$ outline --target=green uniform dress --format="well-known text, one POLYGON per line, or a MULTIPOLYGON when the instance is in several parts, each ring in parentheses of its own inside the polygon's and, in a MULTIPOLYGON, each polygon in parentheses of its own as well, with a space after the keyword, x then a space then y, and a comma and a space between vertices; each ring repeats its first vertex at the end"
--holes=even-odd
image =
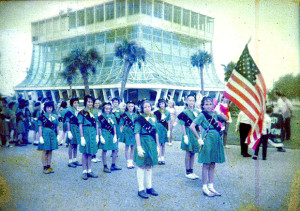
POLYGON ((39 132, 39 129, 38 120, 41 114, 41 110, 39 109, 35 109, 37 110, 34 110, 32 117, 33 117, 32 120, 32 128, 35 132, 39 132))
MULTIPOLYGON (((202 133, 202 138, 204 142, 202 149, 199 154, 198 161, 199 163, 203 163, 208 164, 213 162, 217 163, 221 163, 225 162, 225 158, 224 151, 223 142, 219 133, 217 130, 215 130, 213 126, 209 124, 209 122, 206 118, 202 112, 193 122, 198 125, 199 125, 203 128, 202 133)), ((218 122, 218 118, 216 113, 212 112, 208 113, 212 116, 214 113, 214 117, 218 122)))
MULTIPOLYGON (((134 154, 134 162, 135 162, 137 166, 144 166, 146 165, 153 166, 158 164, 158 156, 156 140, 142 127, 138 121, 136 121, 135 124, 135 128, 134 133, 136 134, 140 134, 140 138, 141 146, 145 152, 144 157, 140 157, 137 152, 137 148, 135 149, 134 154)), ((155 117, 153 116, 147 121, 155 128, 156 128, 157 121, 155 117)))
MULTIPOLYGON (((159 120, 157 123, 157 130, 159 138, 159 143, 165 143, 169 141, 167 136, 168 128, 168 122, 167 125, 167 129, 159 120)), ((170 112, 168 110, 164 109, 164 111, 160 110, 159 110, 155 112, 160 112, 161 120, 165 120, 167 122, 171 119, 170 112)))
POLYGON ((96 154, 98 150, 96 139, 96 133, 97 135, 96 128, 96 121, 93 114, 89 112, 85 109, 83 109, 78 115, 78 123, 81 124, 82 124, 83 131, 83 135, 85 139, 86 145, 84 146, 83 147, 80 143, 79 150, 81 153, 90 154, 96 154), (87 117, 82 113, 87 112, 88 112, 88 116, 87 117))
POLYGON ((62 124, 63 126, 63 131, 66 132, 67 130, 67 124, 65 120, 65 115, 68 110, 68 108, 63 108, 61 112, 60 112, 62 124))
POLYGON ((50 118, 48 113, 44 113, 43 116, 40 117, 38 123, 39 126, 42 126, 42 136, 44 140, 44 144, 39 143, 38 146, 38 150, 50 151, 58 149, 58 143, 56 129, 57 131, 58 120, 58 116, 54 114, 51 115, 51 118, 50 118), (54 125, 52 129, 48 127, 42 122, 42 118, 43 118, 46 117, 49 121, 53 123, 54 125))
POLYGON ((135 135, 134 130, 130 127, 128 123, 125 119, 125 116, 123 116, 126 114, 128 118, 132 121, 133 125, 138 116, 138 114, 134 113, 130 114, 129 112, 125 112, 121 117, 120 124, 120 126, 123 126, 123 129, 120 142, 126 143, 125 144, 125 145, 130 146, 136 145, 135 135))
POLYGON ((120 126, 119 122, 120 124, 120 120, 122 112, 120 108, 114 108, 113 107, 112 112, 114 115, 116 119, 116 126, 117 138, 121 138, 120 126))
MULTIPOLYGON (((190 129, 189 126, 185 126, 186 133, 189 141, 187 146, 184 142, 184 137, 182 137, 181 145, 181 149, 187 151, 194 153, 198 153, 200 149, 200 147, 198 143, 197 138, 190 129)), ((190 108, 185 108, 187 109, 184 109, 183 113, 187 115, 192 121, 201 113, 196 109, 191 110, 190 108)), ((185 125, 185 122, 181 120, 179 120, 179 124, 181 125, 185 125)))
POLYGON ((23 139, 24 138, 26 131, 25 124, 24 109, 17 109, 17 112, 16 112, 18 115, 18 117, 16 119, 16 132, 17 136, 21 134, 23 135, 23 139), (22 118, 20 115, 19 117, 19 113, 22 113, 22 118))
POLYGON ((79 112, 75 110, 71 107, 66 111, 65 116, 65 122, 70 124, 70 130, 73 136, 74 137, 70 140, 68 137, 66 140, 67 143, 70 144, 80 144, 81 140, 79 126, 78 120, 78 116, 79 112))
MULTIPOLYGON (((103 138, 105 139, 105 144, 102 144, 100 140, 99 145, 99 149, 106 150, 104 151, 111 150, 117 150, 118 148, 118 142, 114 143, 113 142, 114 133, 113 135, 109 130, 105 129, 105 125, 104 124, 100 122, 99 118, 98 117, 99 126, 101 129, 103 138)), ((104 113, 100 116, 103 116, 113 129, 116 124, 116 120, 114 115, 112 114, 106 114, 104 113)))

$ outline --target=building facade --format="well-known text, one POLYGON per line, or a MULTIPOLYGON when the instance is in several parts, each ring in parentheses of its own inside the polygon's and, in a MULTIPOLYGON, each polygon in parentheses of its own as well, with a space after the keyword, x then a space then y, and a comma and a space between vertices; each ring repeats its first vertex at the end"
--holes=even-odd
MULTIPOLYGON (((33 48, 31 65, 27 76, 23 82, 15 87, 15 91, 26 98, 51 97, 55 102, 62 98, 66 99, 69 94, 69 85, 60 75, 63 69, 62 58, 66 57, 74 48, 82 47, 86 49, 96 47, 103 59, 102 64, 97 67, 96 74, 89 77, 89 85, 93 96, 106 101, 109 96, 118 97, 120 92, 123 61, 114 56, 114 48, 116 43, 121 43, 124 39, 136 41, 146 49, 146 60, 141 67, 133 66, 129 75, 124 96, 125 101, 128 99, 135 100, 146 97, 154 102, 161 98, 165 98, 169 95, 177 101, 181 101, 183 96, 193 93, 200 95, 200 76, 198 70, 192 67, 190 57, 200 49, 212 52, 214 22, 213 18, 200 14, 189 9, 177 6, 166 1, 146 0, 112 0, 94 6, 76 11, 61 12, 58 16, 32 23, 32 38, 33 48)), ((213 63, 205 67, 204 74, 204 93, 218 97, 224 89, 224 85, 217 76, 213 63)), ((79 75, 73 82, 72 87, 77 97, 83 98, 84 94, 83 79, 79 75)))

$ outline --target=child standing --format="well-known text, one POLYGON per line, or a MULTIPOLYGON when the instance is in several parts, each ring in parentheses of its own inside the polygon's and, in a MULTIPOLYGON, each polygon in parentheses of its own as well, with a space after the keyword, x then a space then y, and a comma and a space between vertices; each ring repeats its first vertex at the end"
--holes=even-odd
POLYGON ((167 108, 170 113, 171 117, 170 122, 169 126, 170 124, 170 131, 169 146, 172 146, 172 133, 173 129, 176 124, 177 116, 177 112, 175 108, 175 102, 173 100, 169 100, 168 102, 168 106, 167 108))
POLYGON ((202 178, 203 186, 202 190, 204 194, 210 197, 215 196, 221 196, 221 194, 214 189, 213 184, 215 167, 215 163, 221 163, 225 162, 224 148, 222 139, 220 135, 221 131, 218 121, 220 119, 227 121, 229 119, 222 113, 218 114, 212 111, 214 107, 213 100, 211 97, 204 97, 201 102, 202 113, 194 120, 190 127, 190 128, 198 140, 199 145, 203 146, 199 154, 198 162, 203 163, 202 174, 202 178), (196 125, 201 126, 201 133, 200 136, 196 129, 196 125), (207 185, 208 177, 209 179, 208 187, 207 185))
POLYGON ((181 143, 181 149, 186 151, 185 160, 186 173, 186 177, 190 179, 197 179, 200 177, 193 173, 193 169, 195 153, 199 153, 200 147, 198 143, 196 138, 193 133, 190 129, 190 126, 195 118, 199 115, 200 112, 196 109, 195 110, 195 105, 196 99, 194 95, 189 95, 187 96, 186 105, 186 109, 178 115, 179 123, 182 127, 183 133, 183 135, 181 143))
MULTIPOLYGON (((98 118, 101 114, 101 110, 99 109, 101 104, 101 101, 99 99, 95 99, 94 103, 93 112, 92 110, 94 117, 95 115, 95 120, 96 118, 98 122, 98 118)), ((94 163, 101 162, 101 160, 97 158, 96 154, 95 154, 93 155, 92 156, 92 160, 90 160, 94 163)))
POLYGON ((137 147, 134 154, 134 161, 137 166, 137 177, 139 189, 138 194, 141 198, 147 199, 149 194, 154 196, 158 196, 158 193, 153 189, 152 184, 152 167, 158 164, 158 157, 157 155, 159 151, 159 146, 158 135, 156 131, 156 121, 155 117, 151 113, 152 108, 150 103, 146 99, 141 105, 141 113, 135 122, 135 130, 134 130, 137 147), (146 190, 145 192, 144 182, 146 179, 146 190))
POLYGON ((116 128, 116 120, 114 116, 111 112, 112 111, 112 107, 111 103, 104 103, 103 106, 102 110, 102 114, 98 117, 99 124, 99 128, 100 140, 99 149, 102 149, 102 160, 104 168, 103 171, 106 173, 111 173, 111 171, 121 170, 115 163, 116 161, 118 146, 116 128), (109 150, 112 150, 112 162, 110 170, 107 166, 106 152, 109 150))
POLYGON ((54 171, 51 167, 52 151, 58 149, 58 143, 59 137, 58 133, 59 129, 58 123, 58 119, 57 115, 53 114, 54 108, 54 103, 53 101, 49 101, 44 104, 44 111, 45 111, 40 117, 38 122, 39 128, 39 141, 38 150, 43 150, 42 155, 42 163, 44 168, 43 173, 47 174, 52 173, 54 173, 54 171))
POLYGON ((79 129, 81 138, 81 143, 79 149, 82 154, 82 162, 83 170, 82 179, 86 181, 89 177, 92 178, 97 178, 98 176, 93 173, 91 169, 91 158, 92 154, 96 154, 98 149, 97 145, 99 141, 98 129, 98 125, 95 118, 91 111, 94 101, 93 97, 90 95, 86 95, 84 98, 84 103, 85 109, 81 110, 78 116, 79 129))
POLYGON ((136 113, 135 105, 133 101, 128 101, 126 104, 126 108, 124 113, 121 115, 120 126, 122 133, 121 137, 123 138, 120 141, 125 143, 125 157, 127 161, 127 168, 131 169, 134 168, 133 160, 133 156, 136 143, 135 139, 134 128, 134 123, 138 116, 136 113), (130 147, 130 154, 128 154, 128 152, 130 147))
POLYGON ((165 143, 169 142, 170 134, 170 113, 166 108, 166 103, 164 99, 159 99, 158 102, 157 107, 160 108, 156 111, 154 113, 158 122, 157 123, 157 132, 159 137, 160 153, 159 151, 158 164, 161 165, 165 165, 165 160, 164 156, 165 152, 165 143))

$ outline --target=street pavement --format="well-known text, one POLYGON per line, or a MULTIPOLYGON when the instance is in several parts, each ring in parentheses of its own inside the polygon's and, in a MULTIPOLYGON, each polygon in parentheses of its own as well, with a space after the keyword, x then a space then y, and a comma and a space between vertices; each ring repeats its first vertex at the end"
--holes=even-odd
MULTIPOLYGON (((155 166, 153 170, 153 186, 160 196, 152 196, 147 200, 139 198, 137 194, 138 189, 136 177, 136 169, 127 169, 124 154, 124 144, 119 144, 120 149, 117 164, 124 169, 109 174, 104 173, 102 163, 92 163, 92 170, 100 177, 95 179, 90 178, 86 181, 81 179, 82 167, 72 168, 67 167, 68 159, 67 148, 63 146, 53 152, 53 166, 55 173, 47 175, 43 174, 41 159, 41 153, 34 144, 23 147, 0 148, 0 176, 5 179, 10 192, 7 196, 11 199, 0 210, 135 210, 249 210, 255 207, 261 210, 287 210, 289 205, 294 203, 299 206, 299 189, 290 196, 290 190, 295 184, 291 185, 296 173, 299 177, 300 165, 300 150, 287 149, 285 153, 277 152, 275 148, 268 148, 267 161, 261 159, 261 148, 259 160, 255 161, 250 158, 243 158, 240 154, 240 148, 236 145, 230 145, 226 152, 226 162, 222 164, 216 164, 215 179, 214 185, 215 189, 222 193, 221 197, 208 197, 203 195, 202 190, 201 172, 202 165, 197 162, 198 154, 195 160, 194 172, 201 177, 197 180, 190 180, 185 177, 185 171, 184 162, 185 152, 180 149, 180 142, 175 141, 172 146, 166 146, 166 166, 155 166)), ((111 163, 110 153, 108 153, 108 163, 111 163)), ((100 157, 100 150, 96 156, 100 157)), ((81 160, 81 153, 77 155, 81 160)))

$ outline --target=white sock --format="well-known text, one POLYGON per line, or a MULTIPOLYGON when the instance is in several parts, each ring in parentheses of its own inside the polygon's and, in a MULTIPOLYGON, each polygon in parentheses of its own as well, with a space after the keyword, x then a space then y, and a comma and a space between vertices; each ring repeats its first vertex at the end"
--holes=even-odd
POLYGON ((159 163, 161 161, 161 157, 159 155, 158 159, 159 163))
POLYGON ((213 184, 214 183, 208 183, 208 188, 210 189, 214 189, 213 184))
POLYGON ((207 184, 203 184, 203 189, 208 189, 207 184))
POLYGON ((72 163, 74 161, 71 159, 69 159, 69 163, 72 163))
POLYGON ((162 160, 164 163, 165 160, 163 155, 161 158, 161 162, 162 160))
POLYGON ((139 191, 141 191, 145 189, 144 186, 144 178, 145 172, 144 172, 145 170, 141 168, 138 167, 137 170, 137 177, 139 189, 139 191))
POLYGON ((83 170, 83 173, 87 173, 87 170, 83 170))
POLYGON ((90 173, 93 171, 90 169, 89 168, 87 172, 90 173))
POLYGON ((148 189, 152 188, 152 168, 150 169, 146 169, 146 173, 145 171, 146 177, 146 188, 148 189))
POLYGON ((73 158, 73 162, 76 162, 77 160, 77 158, 73 158))

